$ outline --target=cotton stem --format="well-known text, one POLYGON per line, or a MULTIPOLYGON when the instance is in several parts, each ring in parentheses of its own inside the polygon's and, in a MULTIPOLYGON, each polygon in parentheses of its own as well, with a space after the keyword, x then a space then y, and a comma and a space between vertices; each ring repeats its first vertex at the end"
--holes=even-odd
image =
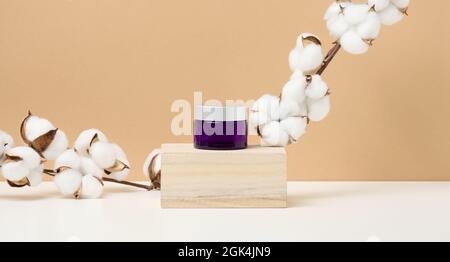
MULTIPOLYGON (((149 191, 155 189, 153 185, 146 185, 132 182, 126 181, 119 181, 111 178, 105 177, 103 177, 102 180, 108 182, 116 183, 126 185, 145 189, 149 191)), ((55 170, 48 169, 44 169, 43 172, 45 174, 53 177, 56 176, 57 172, 53 171, 55 170)))
POLYGON ((336 42, 335 41, 334 45, 329 51, 324 59, 324 60, 321 67, 317 70, 316 74, 321 75, 326 69, 330 63, 339 51, 341 48, 341 47, 340 43, 336 42))

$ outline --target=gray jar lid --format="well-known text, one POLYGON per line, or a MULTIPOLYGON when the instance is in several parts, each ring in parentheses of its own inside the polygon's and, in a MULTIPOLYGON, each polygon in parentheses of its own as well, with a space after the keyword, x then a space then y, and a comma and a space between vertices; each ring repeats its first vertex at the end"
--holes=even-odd
POLYGON ((235 105, 219 106, 197 105, 194 110, 194 120, 219 121, 247 121, 247 107, 243 105, 235 105))

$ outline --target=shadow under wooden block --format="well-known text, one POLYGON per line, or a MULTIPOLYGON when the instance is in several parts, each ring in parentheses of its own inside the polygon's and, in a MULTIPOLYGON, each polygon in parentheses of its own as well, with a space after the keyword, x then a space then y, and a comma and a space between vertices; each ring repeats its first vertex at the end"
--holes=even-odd
POLYGON ((195 149, 192 144, 162 144, 161 208, 232 208, 287 207, 287 165, 285 148, 279 148, 251 146, 243 150, 221 151, 203 150, 195 149))

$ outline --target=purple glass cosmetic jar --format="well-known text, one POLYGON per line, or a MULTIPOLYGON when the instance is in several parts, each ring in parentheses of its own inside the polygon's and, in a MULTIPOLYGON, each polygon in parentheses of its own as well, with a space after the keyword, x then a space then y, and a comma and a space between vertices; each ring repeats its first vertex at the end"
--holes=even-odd
POLYGON ((244 106, 206 106, 200 105, 195 107, 194 114, 194 146, 199 149, 216 150, 232 150, 243 149, 247 147, 247 136, 248 132, 247 121, 247 108, 244 106))

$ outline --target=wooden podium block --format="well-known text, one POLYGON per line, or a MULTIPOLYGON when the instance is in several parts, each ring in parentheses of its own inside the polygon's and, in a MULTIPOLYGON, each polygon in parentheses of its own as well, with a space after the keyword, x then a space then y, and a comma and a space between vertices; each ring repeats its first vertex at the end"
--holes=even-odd
POLYGON ((192 144, 163 144, 162 148, 161 191, 161 207, 166 208, 238 208, 287 207, 287 165, 285 148, 279 148, 251 146, 244 150, 222 151, 203 150, 195 149, 192 144))

